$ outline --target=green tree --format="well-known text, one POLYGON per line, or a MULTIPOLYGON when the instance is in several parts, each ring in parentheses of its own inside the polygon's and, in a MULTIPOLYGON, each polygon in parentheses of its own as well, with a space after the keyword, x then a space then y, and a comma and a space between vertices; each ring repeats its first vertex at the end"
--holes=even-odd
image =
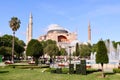
POLYGON ((80 47, 80 57, 87 58, 89 58, 91 53, 91 48, 90 44, 85 45, 87 44, 81 44, 80 47))
MULTIPOLYGON (((0 39, 0 47, 8 48, 8 46, 10 50, 11 48, 11 51, 8 52, 11 54, 12 49, 12 36, 10 35, 4 34, 6 35, 1 36, 0 39)), ((24 51, 25 49, 24 48, 25 44, 24 41, 20 40, 16 37, 15 38, 15 46, 14 51, 15 55, 19 58, 20 56, 18 55, 21 55, 24 51)), ((8 53, 7 50, 6 51, 5 49, 6 53, 8 53)), ((5 54, 3 54, 4 56, 5 58, 5 54)), ((10 56, 11 56, 11 55, 7 55, 10 56)))
POLYGON ((19 40, 18 38, 17 43, 22 46, 26 46, 26 45, 23 40, 19 40))
POLYGON ((63 55, 63 56, 67 55, 67 53, 65 49, 66 48, 60 48, 60 49, 57 55, 59 56, 63 55))
POLYGON ((59 53, 59 49, 56 44, 49 44, 44 48, 44 52, 48 55, 50 56, 50 62, 51 64, 54 60, 55 56, 59 53))
POLYGON ((1 48, 0 46, 0 55, 3 55, 4 56, 4 60, 10 60, 11 53, 11 49, 13 48, 9 47, 2 46, 1 48))
POLYGON ((76 43, 76 45, 75 56, 79 56, 80 55, 79 44, 80 43, 76 43))
POLYGON ((38 61, 39 57, 43 55, 43 49, 42 45, 38 40, 34 39, 32 39, 28 44, 26 51, 27 56, 33 56, 33 57, 35 60, 35 64, 38 65, 38 61))
POLYGON ((56 44, 56 41, 49 39, 46 41, 46 45, 51 44, 56 44))
POLYGON ((100 63, 102 68, 102 77, 104 77, 103 67, 104 63, 108 63, 109 61, 107 53, 107 49, 105 44, 104 41, 100 40, 97 44, 97 50, 96 59, 96 63, 100 63))
POLYGON ((55 60, 51 58, 54 56, 55 57, 57 55, 62 55, 60 54, 59 54, 59 50, 57 46, 56 41, 54 41, 50 39, 46 41, 41 41, 42 47, 43 45, 43 51, 44 53, 43 58, 45 54, 49 55, 50 56, 50 60, 55 60))
POLYGON ((14 50, 15 50, 17 54, 16 54, 20 60, 20 56, 22 56, 22 54, 25 50, 24 46, 23 46, 20 44, 16 42, 15 41, 15 46, 14 50))
POLYGON ((19 29, 21 21, 20 23, 20 20, 16 17, 12 17, 10 21, 9 22, 10 28, 11 28, 13 32, 13 36, 12 49, 12 61, 14 64, 14 43, 15 31, 17 31, 19 29))
POLYGON ((3 35, 0 39, 0 46, 12 47, 12 36, 10 35, 4 34, 6 35, 3 35))
POLYGON ((42 44, 44 48, 44 54, 48 54, 51 58, 54 54, 54 56, 57 55, 58 50, 59 52, 59 50, 57 46, 56 41, 50 39, 46 41, 42 41, 42 44), (56 51, 57 49, 57 52, 56 51))
POLYGON ((118 42, 112 41, 114 48, 117 49, 117 44, 120 44, 120 42, 118 42))
POLYGON ((97 44, 93 44, 92 49, 92 51, 93 53, 97 51, 97 44))
POLYGON ((44 50, 44 52, 48 54, 51 58, 54 56, 56 56, 59 51, 59 49, 56 44, 50 44, 46 46, 44 50))

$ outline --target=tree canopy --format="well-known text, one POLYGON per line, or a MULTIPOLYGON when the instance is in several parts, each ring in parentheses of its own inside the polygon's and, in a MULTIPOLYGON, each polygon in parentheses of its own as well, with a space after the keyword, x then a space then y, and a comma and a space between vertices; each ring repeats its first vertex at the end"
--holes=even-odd
POLYGON ((34 39, 33 39, 28 43, 26 51, 27 56, 33 56, 35 60, 35 64, 38 65, 38 61, 39 57, 43 55, 43 49, 42 45, 38 40, 34 39))
POLYGON ((12 30, 13 31, 17 31, 17 29, 19 29, 21 21, 20 23, 20 20, 16 17, 12 17, 10 21, 9 22, 10 27, 12 30))
POLYGON ((87 44, 81 44, 80 47, 80 57, 85 57, 83 58, 88 57, 89 57, 91 53, 91 51, 92 49, 90 44, 85 45, 87 44))
POLYGON ((80 55, 80 51, 79 44, 77 42, 76 45, 75 56, 79 56, 80 55))
MULTIPOLYGON (((6 34, 0 37, 0 48, 3 49, 4 47, 5 51, 1 50, 0 53, 1 54, 5 56, 5 55, 9 54, 7 55, 10 56, 12 49, 12 35, 8 35, 6 34), (3 54, 3 53, 4 53, 5 54, 3 54)), ((19 55, 24 52, 25 49, 24 48, 25 44, 24 41, 20 40, 16 37, 15 38, 15 50, 14 48, 15 55, 19 55)))
POLYGON ((46 41, 41 41, 42 45, 44 49, 43 52, 44 50, 44 54, 46 54, 50 56, 51 57, 57 55, 58 55, 59 49, 56 43, 57 42, 52 40, 50 39, 46 41))
POLYGON ((107 53, 107 49, 105 45, 104 40, 103 42, 102 40, 98 42, 97 45, 97 50, 96 59, 96 63, 103 63, 101 64, 105 63, 108 63, 109 61, 107 53))
POLYGON ((44 52, 48 54, 50 57, 55 56, 56 56, 59 51, 59 49, 56 44, 51 44, 47 45, 44 49, 44 52))
POLYGON ((65 56, 67 55, 67 50, 66 52, 65 48, 60 48, 60 49, 57 55, 60 56, 62 55, 65 56))
POLYGON ((104 73, 103 68, 104 63, 108 63, 109 61, 107 53, 107 49, 105 44, 104 41, 100 40, 97 44, 97 50, 96 59, 96 63, 100 63, 102 68, 102 77, 104 77, 104 73))
POLYGON ((39 58, 39 57, 43 55, 43 49, 42 45, 38 40, 34 39, 33 39, 28 43, 26 51, 27 56, 31 56, 39 58))
POLYGON ((12 47, 11 49, 11 47, 7 47, 4 46, 0 47, 0 54, 6 56, 10 56, 11 54, 12 47))
POLYGON ((112 41, 114 48, 117 49, 117 44, 119 44, 120 46, 120 42, 118 42, 112 41))

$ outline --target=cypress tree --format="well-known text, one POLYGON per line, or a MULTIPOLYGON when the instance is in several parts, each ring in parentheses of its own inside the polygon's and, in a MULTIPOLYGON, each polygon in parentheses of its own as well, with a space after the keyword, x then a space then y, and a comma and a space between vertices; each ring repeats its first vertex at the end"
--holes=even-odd
POLYGON ((76 55, 74 56, 79 56, 80 54, 79 48, 79 44, 77 42, 76 44, 76 55))
POLYGON ((97 50, 96 59, 96 63, 100 63, 102 68, 102 77, 104 77, 105 76, 103 71, 103 67, 104 63, 108 63, 109 61, 107 53, 107 49, 105 45, 104 41, 100 40, 97 44, 97 50))

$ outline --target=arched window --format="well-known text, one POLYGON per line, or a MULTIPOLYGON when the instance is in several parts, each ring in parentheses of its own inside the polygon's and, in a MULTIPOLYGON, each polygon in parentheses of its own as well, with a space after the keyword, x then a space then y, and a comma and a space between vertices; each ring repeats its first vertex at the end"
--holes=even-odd
POLYGON ((67 38, 65 36, 61 35, 59 36, 58 37, 58 42, 66 42, 67 40, 67 38))

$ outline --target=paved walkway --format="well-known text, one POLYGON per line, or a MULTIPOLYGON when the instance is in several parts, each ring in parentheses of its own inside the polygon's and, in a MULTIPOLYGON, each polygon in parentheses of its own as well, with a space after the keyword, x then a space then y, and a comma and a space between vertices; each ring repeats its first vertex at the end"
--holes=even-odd
POLYGON ((0 62, 0 66, 4 66, 6 65, 2 62, 0 62))

